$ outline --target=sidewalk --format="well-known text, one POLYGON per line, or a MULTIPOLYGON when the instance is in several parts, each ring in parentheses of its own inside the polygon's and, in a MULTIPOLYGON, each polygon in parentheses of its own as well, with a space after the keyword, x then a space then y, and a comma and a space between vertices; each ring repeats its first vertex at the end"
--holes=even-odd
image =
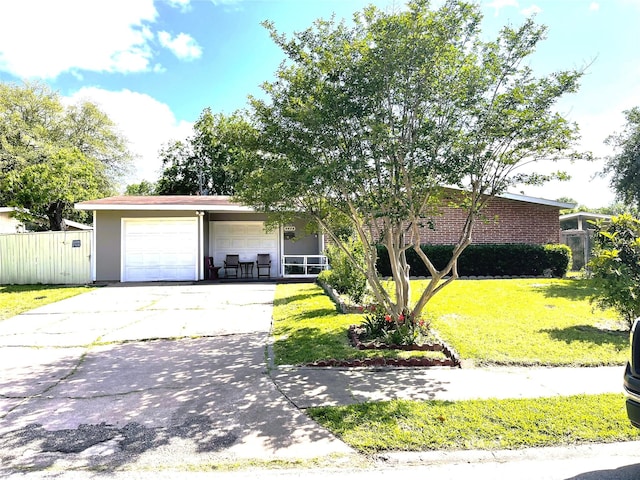
POLYGON ((281 367, 272 370, 270 375, 277 387, 297 408, 304 409, 312 407, 345 405, 370 401, 380 401, 396 399, 421 400, 460 400, 494 398, 527 398, 606 393, 623 393, 622 382, 624 366, 584 368, 558 367, 539 368, 521 367, 462 368, 435 367, 427 368, 387 368, 281 367))

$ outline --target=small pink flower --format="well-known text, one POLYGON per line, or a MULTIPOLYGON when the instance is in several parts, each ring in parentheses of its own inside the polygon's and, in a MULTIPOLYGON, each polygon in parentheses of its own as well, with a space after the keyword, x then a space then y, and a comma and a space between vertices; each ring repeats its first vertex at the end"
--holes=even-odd
POLYGON ((364 310, 365 309, 361 306, 358 306, 358 310, 361 314, 364 310))
POLYGON ((405 317, 403 316, 405 315, 401 314, 400 315, 398 318, 399 322, 403 322, 405 317))
POLYGON ((420 319, 419 322, 419 324, 421 327, 425 325, 425 321, 422 319, 420 319))
POLYGON ((388 322, 392 322, 392 317, 390 315, 386 314, 385 316, 385 320, 388 322))

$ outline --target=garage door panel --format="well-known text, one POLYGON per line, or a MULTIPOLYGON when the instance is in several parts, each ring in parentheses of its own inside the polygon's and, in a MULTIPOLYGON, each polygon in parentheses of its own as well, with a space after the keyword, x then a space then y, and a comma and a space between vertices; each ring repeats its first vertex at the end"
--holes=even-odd
MULTIPOLYGON (((277 230, 265 232, 263 222, 252 221, 254 222, 211 222, 211 255, 214 260, 214 265, 223 266, 227 254, 238 254, 241 261, 248 261, 255 262, 259 253, 267 253, 271 255, 272 263, 271 276, 278 276, 278 238, 279 234, 277 230)), ((258 274, 254 266, 254 276, 258 274)))
POLYGON ((168 217, 151 219, 123 219, 122 281, 164 281, 197 280, 198 227, 197 218, 174 218, 168 217))

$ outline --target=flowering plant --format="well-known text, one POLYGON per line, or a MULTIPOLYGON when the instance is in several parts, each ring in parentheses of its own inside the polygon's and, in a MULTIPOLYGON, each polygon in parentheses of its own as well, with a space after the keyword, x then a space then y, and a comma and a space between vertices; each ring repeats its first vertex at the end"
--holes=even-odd
POLYGON ((370 305, 365 307, 360 307, 360 311, 364 313, 364 320, 362 324, 365 334, 365 338, 372 340, 380 340, 385 343, 399 345, 409 345, 414 344, 419 337, 427 335, 429 328, 429 324, 420 318, 416 319, 408 312, 400 313, 396 319, 382 307, 378 305, 370 305))

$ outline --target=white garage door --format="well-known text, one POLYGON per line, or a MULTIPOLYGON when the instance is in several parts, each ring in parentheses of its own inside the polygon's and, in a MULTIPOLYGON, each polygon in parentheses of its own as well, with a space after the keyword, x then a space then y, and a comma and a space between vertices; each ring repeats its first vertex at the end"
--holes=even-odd
MULTIPOLYGON (((249 261, 254 262, 253 275, 257 276, 255 264, 258 254, 268 253, 271 257, 271 269, 270 276, 279 276, 279 245, 278 241, 279 233, 277 229, 269 232, 264 232, 264 223, 260 221, 219 221, 210 223, 210 251, 216 266, 223 266, 227 254, 238 254, 241 261, 249 261)), ((224 271, 220 271, 223 276, 224 271)), ((266 273, 261 270, 261 274, 266 273)))
POLYGON ((123 219, 122 236, 123 240, 122 251, 122 282, 149 281, 174 281, 197 280, 198 225, 197 218, 174 218, 123 219))

